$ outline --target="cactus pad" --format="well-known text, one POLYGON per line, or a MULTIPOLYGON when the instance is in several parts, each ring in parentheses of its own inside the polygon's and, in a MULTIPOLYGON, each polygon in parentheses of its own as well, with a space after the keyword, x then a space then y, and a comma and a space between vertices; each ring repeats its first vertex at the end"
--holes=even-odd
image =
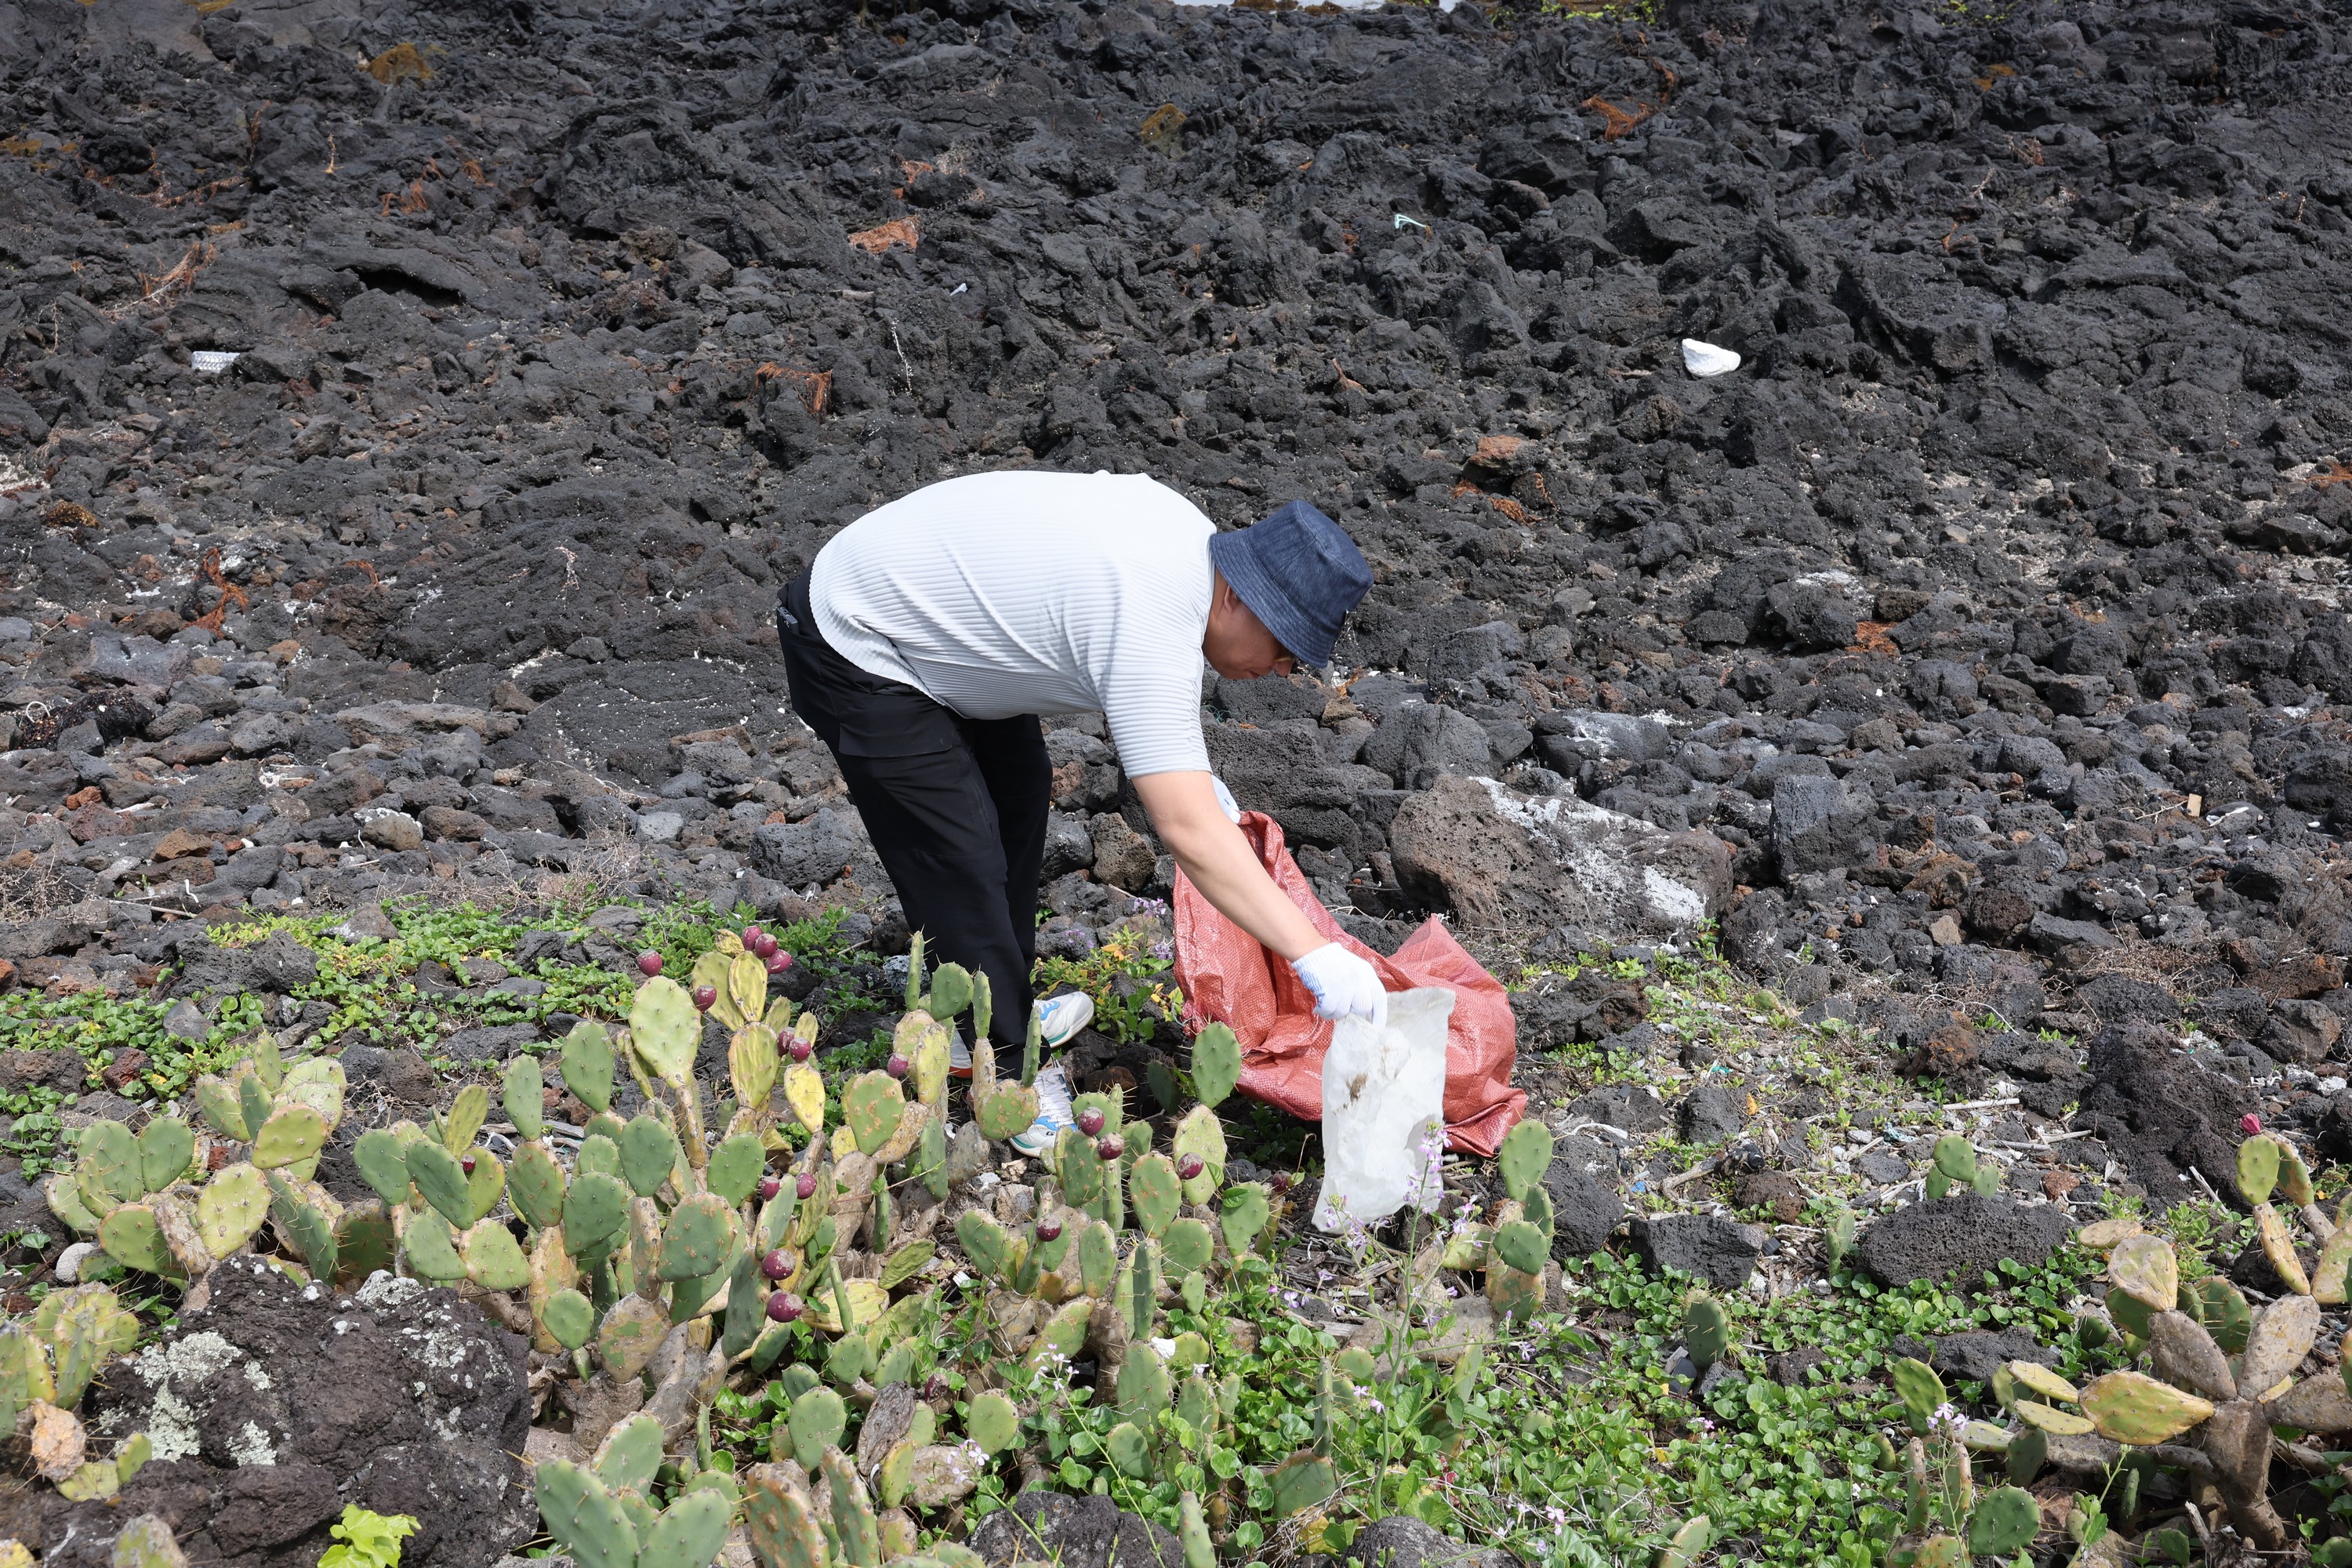
POLYGON ((813 1134, 822 1134, 824 1123, 824 1088, 821 1072, 810 1062, 793 1062, 782 1070, 782 1086, 786 1102, 802 1126, 813 1134))
POLYGON ((1181 1168, 1186 1155, 1197 1156, 1202 1163, 1199 1173, 1183 1182, 1182 1194, 1185 1204, 1206 1205, 1223 1180, 1227 1155, 1226 1143, 1220 1121, 1204 1106, 1195 1106, 1177 1122, 1171 1143, 1171 1153, 1181 1168))
POLYGON ((1223 1023, 1212 1023, 1192 1041, 1192 1077, 1194 1092, 1202 1106, 1213 1110, 1232 1094, 1237 1085, 1243 1062, 1241 1047, 1233 1030, 1223 1023))
POLYGON ((1539 1119, 1523 1119, 1506 1137, 1496 1153, 1496 1163, 1509 1198, 1524 1204, 1530 1193, 1538 1187, 1552 1161, 1555 1142, 1551 1131, 1539 1119))
POLYGON ((689 1488, 666 1509, 648 1529, 641 1531, 635 1568, 709 1568, 726 1544, 733 1508, 732 1493, 698 1486, 689 1488))
POLYGON ((378 1270, 390 1271, 395 1261, 396 1242, 394 1220, 380 1204, 369 1203, 347 1211, 336 1229, 338 1279, 362 1280, 378 1270))
POLYGON ((159 1277, 178 1279, 182 1272, 166 1244, 153 1209, 144 1204, 123 1205, 110 1211, 99 1225, 98 1239, 108 1255, 127 1268, 159 1277))
POLYGON ((1915 1431, 1925 1433, 1934 1412, 1947 1401, 1947 1393, 1941 1378, 1926 1363, 1911 1357, 1895 1361, 1890 1370, 1891 1380, 1915 1431))
POLYGON ((333 1224, 328 1214, 310 1201, 307 1194, 273 1171, 267 1177, 271 1196, 270 1216, 278 1236, 304 1257, 314 1279, 331 1283, 334 1278, 338 1251, 333 1224))
POLYGON ((2295 1251, 2293 1238, 2284 1223, 2270 1205, 2256 1204, 2254 1213, 2263 1250, 2273 1268, 2291 1291, 2308 1297, 2312 1288, 2295 1251))
POLYGON ((966 1209, 957 1222, 957 1240, 970 1261, 983 1277, 1001 1281, 1008 1277, 1013 1258, 1014 1241, 998 1222, 979 1208, 966 1209))
POLYGON ((2321 1303, 2333 1305, 2342 1304, 2347 1300, 2347 1273, 2352 1273, 2352 1226, 2340 1226, 2333 1233, 2323 1246, 2311 1274, 2312 1295, 2321 1303))
POLYGON ((600 1024, 585 1020, 573 1027, 561 1045, 560 1073, 568 1090, 594 1114, 608 1111, 612 1099, 614 1054, 610 1037, 600 1024))
POLYGON ((514 1163, 507 1175, 507 1191, 517 1213, 534 1229, 545 1230, 562 1223, 567 1184, 563 1171, 550 1151, 541 1143, 530 1142, 519 1150, 514 1163))
POLYGON ((1192 1490, 1181 1493, 1179 1541, 1182 1550, 1185 1568, 1215 1568, 1216 1560, 1214 1549, 1200 1500, 1192 1490))
POLYGON ((1698 1295, 1687 1304, 1685 1316, 1685 1349, 1693 1363, 1703 1371, 1720 1361, 1730 1344, 1729 1317, 1719 1301, 1709 1296, 1698 1295))
POLYGON ((722 1025, 732 1032, 762 1016, 766 1009, 769 978, 764 963, 756 954, 740 950, 729 961, 726 981, 719 988, 723 1007, 714 1006, 714 1013, 720 1016, 722 1025))
POLYGON ((1065 1359, 1075 1358, 1084 1345, 1094 1304, 1092 1298, 1079 1297, 1066 1303, 1040 1326, 1030 1353, 1032 1363, 1039 1362, 1048 1355, 1057 1355, 1065 1359))
POLYGON ((2215 1410, 2213 1404, 2137 1372, 2124 1371, 2105 1374, 2084 1388, 2079 1405, 2101 1436, 2126 1444, 2147 1446, 2166 1442, 2208 1419, 2215 1410))
POLYGON ((968 1436, 986 1454, 992 1456, 1013 1447, 1020 1436, 1020 1413, 1011 1399, 1001 1392, 992 1390, 979 1394, 970 1403, 966 1414, 965 1426, 968 1436))
POLYGON ((983 1136, 992 1142, 1003 1142, 1016 1136, 1035 1121, 1040 1105, 1034 1087, 1000 1081, 991 1091, 975 1102, 975 1117, 983 1136))
POLYGON ((631 1050, 653 1075, 668 1083, 678 1084, 689 1079, 700 1041, 702 1018, 688 992, 668 977, 657 975, 646 980, 638 989, 630 1009, 631 1050))
POLYGON ((257 1133, 268 1120, 273 1110, 268 1090, 260 1076, 250 1062, 243 1064, 232 1081, 239 1100, 240 1112, 246 1125, 257 1133))
POLYGON ((1121 1474, 1137 1480, 1149 1480, 1152 1474, 1152 1458, 1150 1444, 1142 1430, 1131 1421, 1121 1421, 1106 1435, 1103 1441, 1104 1453, 1121 1474))
POLYGON ((804 1490, 776 1466, 754 1466, 749 1474, 745 1508, 747 1533, 761 1568, 829 1568, 830 1555, 825 1537, 804 1490))
POLYGON ((213 1176, 198 1194, 194 1214, 199 1239, 214 1258, 225 1258, 246 1246, 268 1217, 268 1194, 263 1175, 251 1165, 240 1163, 226 1167, 213 1176))
POLYGON ((2212 1275, 2180 1288, 2179 1310, 2206 1330, 2225 1354, 2235 1355, 2245 1350, 2252 1321, 2252 1310, 2242 1294, 2228 1279, 2212 1275))
POLYGON ((2259 1205, 2268 1202, 2278 1178, 2280 1167, 2280 1144, 2266 1135, 2255 1135, 2241 1145, 2237 1158, 2237 1183, 2239 1189, 2249 1204, 2259 1205))
POLYGON ((1176 1217, 1182 1200, 1182 1184, 1174 1163, 1165 1154, 1152 1153, 1139 1159, 1128 1175, 1129 1196, 1139 1226, 1149 1237, 1160 1237, 1176 1217))
POLYGON ((971 1004, 973 993, 971 973, 960 964, 950 963, 940 964, 932 973, 927 1011, 938 1020, 949 1020, 964 1011, 971 1004))
POLYGON ((756 1115, 763 1115, 776 1086, 779 1068, 778 1045, 775 1031, 755 1020, 737 1031, 730 1039, 729 1049, 729 1073, 740 1106, 756 1115))
POLYGON ((1101 1202, 1107 1180, 1104 1163, 1097 1153, 1096 1142, 1072 1127, 1062 1130, 1053 1152, 1055 1172, 1062 1188, 1065 1201, 1073 1206, 1093 1212, 1101 1202))
POLYGON ((681 1155, 678 1140, 667 1122, 648 1113, 640 1113, 626 1125, 619 1143, 622 1174, 635 1193, 642 1196, 653 1196, 670 1177, 681 1155))
POLYGON ((871 1154, 884 1147, 898 1131, 906 1102, 898 1082, 879 1069, 862 1073, 848 1085, 842 1096, 843 1118, 860 1152, 871 1154))
POLYGON ((387 1130, 374 1129, 362 1133, 352 1146, 353 1163, 362 1179, 389 1205, 398 1205, 409 1198, 412 1184, 404 1148, 398 1137, 387 1130))
POLYGON ((529 1142, 541 1137, 545 1130, 543 1073, 538 1058, 526 1052, 517 1055, 509 1063, 502 1079, 502 1103, 509 1121, 514 1126, 520 1137, 529 1142))
POLYGON ((1497 1258, 1490 1261, 1486 1269, 1486 1295, 1489 1303, 1497 1313, 1507 1319, 1526 1320, 1532 1317, 1542 1306, 1541 1277, 1538 1275, 1516 1269, 1497 1258))
POLYGON ((664 1280, 702 1279, 719 1271, 737 1238, 736 1215, 723 1201, 706 1193, 687 1198, 673 1211, 663 1235, 657 1275, 664 1280))
POLYGON ((1264 1233, 1272 1217, 1268 1187, 1263 1183, 1244 1183, 1231 1187, 1224 1193, 1221 1225, 1229 1251, 1238 1258, 1250 1250, 1258 1237, 1264 1233))
POLYGON ((330 1131, 326 1121, 315 1110, 304 1105, 286 1105, 274 1111, 258 1130, 251 1145, 251 1163, 265 1169, 291 1167, 316 1160, 330 1131))
POLYGON ((758 1136, 740 1132, 724 1139, 709 1154, 704 1175, 709 1190, 730 1205, 741 1205, 750 1195, 764 1171, 765 1150, 758 1136))
POLYGON ((1116 1286, 1118 1266, 1116 1235, 1108 1226, 1098 1223, 1089 1223, 1081 1231, 1073 1247, 1076 1256, 1078 1278, 1087 1294, 1098 1297, 1108 1296, 1116 1286))
POLYGON ((1337 1475, 1330 1460, 1310 1450, 1299 1450, 1276 1467, 1269 1479, 1273 1486, 1274 1510, 1277 1517, 1286 1518, 1320 1504, 1338 1491, 1337 1475))
POLYGON ((1199 1272, 1208 1267, 1213 1257, 1213 1236, 1207 1225, 1198 1219, 1186 1216, 1171 1223, 1161 1240, 1163 1260, 1171 1276, 1178 1279, 1199 1272))
POLYGON ((402 1254, 411 1274, 435 1283, 451 1283, 465 1276, 464 1265, 449 1226, 439 1214, 428 1211, 412 1215, 402 1236, 402 1254))
POLYGON ((2300 1364, 2316 1341, 2323 1318, 2318 1301, 2304 1294, 2281 1297, 2265 1307, 2254 1322, 2240 1363, 2237 1385, 2250 1398, 2263 1399, 2300 1364))
POLYGON ((2148 1336, 2151 1370, 2160 1380, 2217 1401, 2225 1401, 2236 1395, 2237 1377, 2228 1360, 2210 1334, 2187 1314, 2177 1310, 2155 1315, 2148 1336))
POLYGON ((919 1102, 935 1109, 944 1108, 950 1067, 952 1029, 941 1022, 923 1031, 911 1052, 909 1082, 919 1102))
POLYGON ((2036 1401, 2019 1399, 2013 1407, 2020 1419, 2034 1428, 2053 1436, 2087 1436, 2095 1429, 2093 1422, 2073 1412, 2061 1410, 2036 1401))
POLYGON ((1549 1241, 1544 1231, 1535 1225, 1523 1219, 1509 1221, 1496 1227, 1491 1244, 1496 1256, 1511 1268, 1523 1273, 1539 1274, 1549 1257, 1549 1241))
POLYGON ((629 1197, 625 1188, 613 1177, 595 1171, 578 1174, 570 1184, 563 1206, 563 1232, 575 1258, 604 1257, 623 1237, 629 1213, 629 1197))
POLYGON ((194 1133, 185 1122, 171 1117, 157 1116, 137 1138, 139 1169, 142 1188, 149 1193, 162 1192, 185 1173, 194 1156, 194 1133))
POLYGON ((473 1223, 472 1194, 460 1159, 436 1142, 420 1140, 406 1150, 406 1167, 415 1189, 437 1213, 455 1227, 465 1228, 473 1223))
POLYGON ((217 1132, 235 1142, 249 1142, 252 1129, 246 1121, 238 1090, 228 1079, 207 1074, 199 1079, 193 1089, 200 1112, 217 1132))
POLYGON ((2032 1362, 2016 1360, 2006 1363, 2006 1369, 2015 1383, 2047 1400, 2074 1403, 2080 1399, 2079 1392, 2074 1385, 2051 1369, 2032 1362))
POLYGON ((530 1268, 516 1240, 502 1224, 485 1220, 475 1225, 464 1236, 461 1255, 467 1278, 486 1290, 509 1291, 522 1289, 530 1284, 530 1268))
POLYGON ((2116 1285, 2158 1312, 2172 1309, 2178 1304, 2178 1260, 2169 1244, 2153 1236, 2132 1237, 2118 1244, 2109 1255, 2108 1275, 2116 1285))
MULTIPOLYGON (((128 1521, 117 1536, 111 1553, 112 1568, 186 1568, 187 1559, 167 1523, 156 1514, 142 1514, 128 1521)), ((5 1557, 0 1557, 0 1568, 6 1568, 5 1557)))
POLYGON ((506 1176, 503 1165, 485 1148, 477 1147, 466 1152, 474 1160, 474 1169, 466 1174, 467 1193, 467 1214, 469 1223, 478 1223, 494 1208, 504 1193, 506 1176))
POLYGON ((821 1466, 829 1494, 838 1559, 849 1568, 877 1568, 882 1560, 881 1531, 867 1498, 866 1489, 850 1459, 836 1447, 823 1454, 821 1466))
POLYGON ((1166 1366, 1157 1351, 1147 1342, 1131 1344, 1120 1365, 1117 1381, 1117 1395, 1120 1412, 1130 1419, 1146 1422, 1169 1406, 1172 1391, 1166 1366))
POLYGON ((489 1103, 488 1089, 480 1084, 469 1084, 459 1089, 441 1121, 439 1141, 449 1152, 461 1154, 469 1149, 488 1119, 489 1103))
POLYGON ((101 1120, 85 1128, 77 1142, 76 1178, 80 1195, 91 1214, 102 1217, 121 1204, 136 1201, 145 1194, 137 1143, 125 1124, 110 1120, 101 1120))
POLYGON ((614 1378, 625 1381, 637 1377, 648 1364, 668 1330, 667 1316, 657 1305, 642 1296, 632 1294, 622 1299, 604 1313, 596 1329, 596 1359, 614 1378))

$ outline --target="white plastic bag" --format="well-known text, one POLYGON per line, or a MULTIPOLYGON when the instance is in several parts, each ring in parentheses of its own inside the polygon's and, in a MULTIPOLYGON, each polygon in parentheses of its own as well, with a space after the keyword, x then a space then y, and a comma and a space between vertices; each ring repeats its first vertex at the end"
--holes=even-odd
POLYGON ((1448 1024, 1456 996, 1447 989, 1433 987, 1392 993, 1388 997, 1388 1025, 1382 1029, 1353 1016, 1339 1021, 1322 1067, 1324 1178, 1313 1221, 1328 1233, 1374 1225, 1410 1203, 1431 1212, 1442 1194, 1442 1162, 1445 1145, 1444 1112, 1448 1024))
POLYGON ((1685 339, 1680 345, 1687 372, 1696 378, 1710 378, 1736 371, 1742 363, 1742 356, 1736 352, 1698 340, 1685 339))

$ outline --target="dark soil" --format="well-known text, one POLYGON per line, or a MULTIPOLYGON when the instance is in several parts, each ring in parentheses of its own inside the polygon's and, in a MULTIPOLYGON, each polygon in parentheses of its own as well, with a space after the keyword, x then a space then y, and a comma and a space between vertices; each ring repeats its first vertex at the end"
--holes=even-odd
MULTIPOLYGON (((2352 8, 2333 3, 1883 8, 1854 4, 1674 4, 1655 26, 1397 6, 1356 14, 954 0, 949 15, 793 3, 259 5, 0 4, 0 825, 16 919, 0 951, 24 984, 129 984, 166 952, 149 911, 352 906, 413 889, 563 872, 794 910, 808 898, 864 900, 885 951, 905 937, 828 758, 785 711, 770 609, 775 586, 866 508, 943 475, 1022 464, 1150 470, 1230 526, 1309 496, 1360 539, 1381 579, 1341 645, 1345 690, 1277 680, 1215 689, 1211 747, 1246 805, 1273 810, 1325 899, 1377 941, 1435 909, 1493 921, 1492 940, 1615 942, 1663 917, 1619 906, 1565 933, 1515 928, 1470 863, 1390 843, 1408 797, 1418 846, 1477 843, 1528 801, 1567 793, 1664 828, 1735 954, 1807 1005, 1852 1005, 1919 1071, 2023 1072, 1927 1048, 1957 1011, 2031 1026, 2200 1028, 2199 1072, 2278 1082, 2273 1110, 2317 1124, 2340 1058, 2352 925, 2337 834, 2352 813, 2352 625, 2338 607, 2352 510, 2352 339, 2340 309, 2352 253, 2352 8), (1683 371, 1685 336, 1747 356, 1720 380, 1683 371)), ((1055 942, 1076 952, 1169 878, 1095 721, 1056 721, 1055 942)), ((1546 1026, 1587 1033, 1585 997, 1546 1026)))

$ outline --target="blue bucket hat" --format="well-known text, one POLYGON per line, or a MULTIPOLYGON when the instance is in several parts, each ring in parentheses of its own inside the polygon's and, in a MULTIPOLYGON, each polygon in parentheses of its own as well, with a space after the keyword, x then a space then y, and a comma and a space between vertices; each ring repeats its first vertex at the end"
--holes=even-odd
POLYGON ((1300 663, 1319 668, 1328 664, 1344 617, 1367 594, 1372 583, 1371 571, 1355 542, 1338 523, 1309 502, 1293 500, 1251 528, 1216 534, 1208 542, 1213 564, 1277 641, 1300 663))

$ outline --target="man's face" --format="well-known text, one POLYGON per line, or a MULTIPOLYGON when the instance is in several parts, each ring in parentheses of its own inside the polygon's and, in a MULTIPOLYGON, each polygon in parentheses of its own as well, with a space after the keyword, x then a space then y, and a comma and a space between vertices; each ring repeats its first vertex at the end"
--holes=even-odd
POLYGON ((1249 679, 1273 673, 1290 674, 1297 662, 1220 575, 1203 642, 1204 657, 1223 679, 1249 679))

